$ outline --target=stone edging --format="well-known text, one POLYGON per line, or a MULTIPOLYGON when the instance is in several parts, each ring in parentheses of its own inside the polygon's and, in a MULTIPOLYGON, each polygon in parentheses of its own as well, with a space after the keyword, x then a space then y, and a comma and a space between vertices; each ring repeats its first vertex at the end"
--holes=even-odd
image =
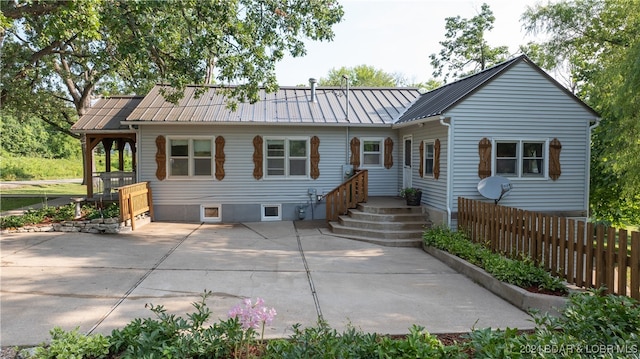
POLYGON ((568 302, 568 298, 564 297, 534 293, 528 291, 517 286, 502 282, 496 279, 483 269, 447 252, 423 244, 423 250, 458 272, 466 276, 475 282, 524 311, 538 310, 539 312, 557 316, 559 315, 559 309, 565 308, 568 302))
MULTIPOLYGON (((89 220, 83 220, 65 221, 46 225, 28 226, 12 229, 6 229, 1 231, 1 233, 19 233, 42 232, 75 232, 99 234, 115 234, 125 232, 131 232, 131 219, 124 222, 119 222, 119 218, 101 218, 89 220)), ((136 217, 136 225, 140 226, 150 222, 150 216, 143 214, 136 217)))

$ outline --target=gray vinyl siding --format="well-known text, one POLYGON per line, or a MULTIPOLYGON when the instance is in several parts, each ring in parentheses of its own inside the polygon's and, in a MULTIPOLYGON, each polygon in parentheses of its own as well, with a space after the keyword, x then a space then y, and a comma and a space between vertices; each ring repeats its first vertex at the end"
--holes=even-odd
MULTIPOLYGON (((402 141, 398 139, 398 133, 390 128, 350 128, 349 133, 350 139, 357 136, 363 144, 363 139, 378 139, 382 140, 384 145, 384 140, 389 136, 393 141, 393 166, 389 169, 385 168, 382 163, 378 166, 366 166, 361 163, 360 169, 368 169, 369 183, 368 192, 369 196, 397 196, 399 192, 398 174, 402 167, 401 163, 402 159, 400 153, 401 153, 402 141)), ((384 155, 384 149, 382 146, 381 150, 384 155)), ((343 133, 347 130, 342 129, 343 133)), ((384 161, 383 155, 381 160, 384 161)))
MULTIPOLYGON (((589 143, 588 128, 595 115, 524 62, 520 63, 491 82, 447 113, 454 123, 453 186, 452 194, 453 211, 457 212, 457 196, 484 200, 477 191, 477 185, 480 180, 477 174, 479 161, 478 142, 484 137, 491 139, 512 139, 551 140, 558 137, 562 145, 560 159, 562 174, 556 182, 550 179, 524 179, 512 178, 513 189, 509 195, 501 201, 503 205, 538 211, 586 211, 587 192, 586 177, 588 169, 587 147, 589 143)), ((547 155, 544 166, 548 167, 549 159, 547 155)))
MULTIPOLYGON (((446 196, 447 188, 447 176, 448 160, 447 156, 448 146, 448 132, 447 127, 440 124, 438 120, 425 123, 422 127, 415 125, 407 127, 401 129, 399 138, 403 138, 404 135, 413 135, 412 150, 412 187, 421 188, 423 192, 422 203, 429 206, 446 212, 447 204, 447 200, 446 196), (441 144, 440 159, 440 175, 438 179, 428 176, 420 177, 419 173, 420 159, 419 149, 421 141, 434 141, 439 138, 441 144)), ((403 178, 400 177, 400 185, 403 178)), ((401 147, 398 151, 402 151, 401 147)), ((400 176, 403 176, 401 171, 400 176)))
MULTIPOLYGON (((170 208, 178 206, 191 206, 190 214, 176 216, 193 218, 196 207, 202 204, 223 204, 223 218, 229 219, 230 211, 241 212, 241 208, 251 208, 252 212, 258 204, 282 204, 285 212, 284 204, 299 205, 309 204, 310 198, 308 192, 310 188, 315 188, 318 194, 327 193, 342 182, 342 165, 347 163, 348 158, 345 149, 347 144, 345 127, 296 126, 202 125, 140 126, 139 135, 139 181, 150 181, 155 206, 170 208), (160 135, 172 137, 224 136, 225 142, 224 179, 166 179, 160 182, 156 177, 156 149, 155 138, 160 135), (253 176, 253 139, 257 134, 263 137, 276 136, 318 136, 320 140, 319 152, 320 156, 319 168, 320 174, 318 179, 288 179, 265 178, 256 181, 253 176)), ((394 145, 394 167, 388 170, 383 167, 369 169, 369 195, 397 195, 397 149, 394 145)), ((395 132, 390 129, 350 129, 350 137, 379 137, 383 139, 390 136, 397 143, 395 132)), ((324 218, 324 207, 322 202, 315 206, 314 219, 324 218)), ((228 221, 249 220, 256 217, 242 216, 237 213, 228 221)))

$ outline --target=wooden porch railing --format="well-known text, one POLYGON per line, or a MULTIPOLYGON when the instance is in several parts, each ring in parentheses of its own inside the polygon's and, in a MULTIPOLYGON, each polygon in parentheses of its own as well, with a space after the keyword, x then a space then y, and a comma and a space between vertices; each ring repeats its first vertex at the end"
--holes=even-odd
POLYGON ((150 186, 148 182, 140 182, 130 185, 118 188, 120 209, 120 219, 122 223, 130 219, 132 230, 135 230, 135 216, 144 213, 148 211, 152 221, 154 217, 153 212, 152 195, 150 186))
POLYGON ((326 221, 333 221, 337 220, 339 216, 347 213, 348 209, 356 208, 357 204, 368 200, 368 170, 358 170, 355 175, 348 179, 340 185, 325 195, 326 201, 326 221))

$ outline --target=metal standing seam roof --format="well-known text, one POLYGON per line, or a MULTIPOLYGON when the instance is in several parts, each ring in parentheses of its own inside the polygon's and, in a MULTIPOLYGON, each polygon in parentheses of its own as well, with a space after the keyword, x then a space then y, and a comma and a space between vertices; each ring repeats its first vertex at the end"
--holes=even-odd
POLYGON ((101 98, 88 109, 87 113, 82 116, 70 129, 74 132, 89 132, 93 131, 110 132, 131 132, 127 126, 121 124, 143 99, 143 96, 113 96, 106 98, 101 98))
POLYGON ((599 118, 599 114, 559 83, 533 62, 525 55, 521 55, 474 74, 421 95, 407 111, 401 114, 396 124, 408 123, 413 121, 431 117, 441 115, 451 108, 456 105, 506 71, 517 63, 524 62, 530 65, 543 76, 545 77, 595 116, 599 118))
POLYGON ((390 125, 421 95, 416 88, 349 88, 349 119, 346 118, 346 94, 343 89, 335 87, 316 87, 316 102, 311 102, 311 89, 307 87, 282 87, 274 93, 268 93, 263 88, 259 90, 259 101, 253 104, 247 103, 238 103, 235 111, 228 109, 226 97, 219 92, 220 86, 207 86, 207 91, 196 99, 195 94, 197 86, 188 86, 182 99, 175 105, 164 100, 160 90, 166 85, 156 85, 127 117, 126 124, 157 123, 241 123, 290 124, 382 125, 390 125))
POLYGON ((396 123, 399 124, 430 117, 440 115, 461 101, 479 88, 487 83, 496 76, 515 63, 525 58, 524 55, 504 62, 482 71, 423 94, 406 112, 402 114, 396 123))

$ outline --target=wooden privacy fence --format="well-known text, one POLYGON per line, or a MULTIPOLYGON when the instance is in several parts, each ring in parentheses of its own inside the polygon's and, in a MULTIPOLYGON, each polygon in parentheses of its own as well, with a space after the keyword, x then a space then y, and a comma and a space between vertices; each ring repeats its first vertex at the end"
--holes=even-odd
POLYGON ((458 198, 458 228, 467 231, 473 241, 483 243, 494 251, 510 257, 529 257, 555 275, 565 279, 568 283, 585 288, 599 288, 604 286, 608 292, 640 299, 640 233, 626 231, 573 219, 561 217, 462 198, 458 198))
POLYGON ((326 221, 333 221, 337 220, 339 216, 347 213, 348 209, 356 208, 357 204, 368 200, 368 170, 358 170, 355 175, 351 177, 340 185, 325 195, 326 201, 326 221))
POLYGON ((142 182, 118 188, 120 209, 120 219, 123 223, 130 219, 132 230, 135 230, 135 216, 147 212, 150 214, 151 220, 153 220, 153 214, 152 195, 150 185, 148 182, 142 182))

